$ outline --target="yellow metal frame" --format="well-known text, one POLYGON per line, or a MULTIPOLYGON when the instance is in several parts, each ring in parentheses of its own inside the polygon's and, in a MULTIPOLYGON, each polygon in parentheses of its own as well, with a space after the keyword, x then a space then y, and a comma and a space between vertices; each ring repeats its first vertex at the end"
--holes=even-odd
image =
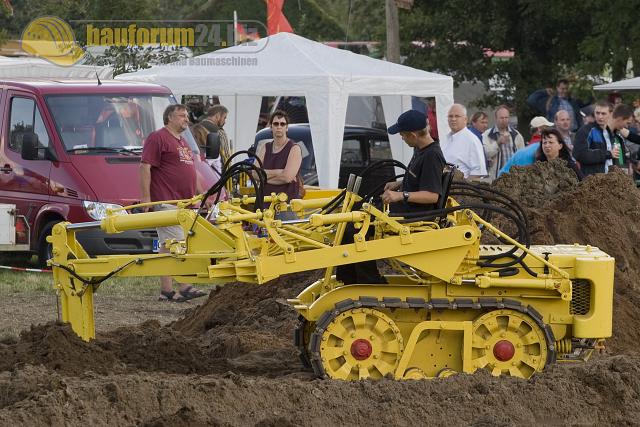
POLYGON ((412 368, 408 366, 420 337, 424 332, 431 331, 463 331, 463 344, 461 349, 462 367, 462 372, 467 373, 471 373, 475 371, 471 355, 472 347, 472 321, 424 321, 416 325, 405 345, 405 351, 401 360, 400 360, 394 376, 398 380, 403 379, 407 379, 407 374, 412 368))

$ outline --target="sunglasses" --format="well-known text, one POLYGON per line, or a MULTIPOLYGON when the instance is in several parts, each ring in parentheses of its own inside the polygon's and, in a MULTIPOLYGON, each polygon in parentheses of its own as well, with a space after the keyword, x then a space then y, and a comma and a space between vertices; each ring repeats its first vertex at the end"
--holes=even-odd
POLYGON ((274 127, 286 127, 287 125, 287 123, 285 122, 272 122, 271 126, 274 127))

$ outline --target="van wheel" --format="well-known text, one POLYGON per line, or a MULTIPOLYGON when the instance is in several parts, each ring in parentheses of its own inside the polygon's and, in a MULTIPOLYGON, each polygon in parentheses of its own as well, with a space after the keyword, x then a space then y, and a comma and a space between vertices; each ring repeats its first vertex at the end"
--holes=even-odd
POLYGON ((46 223, 41 230, 39 234, 38 243, 38 252, 37 261, 39 268, 46 268, 48 259, 52 258, 52 244, 46 241, 46 237, 51 235, 52 229, 61 220, 53 220, 46 223))

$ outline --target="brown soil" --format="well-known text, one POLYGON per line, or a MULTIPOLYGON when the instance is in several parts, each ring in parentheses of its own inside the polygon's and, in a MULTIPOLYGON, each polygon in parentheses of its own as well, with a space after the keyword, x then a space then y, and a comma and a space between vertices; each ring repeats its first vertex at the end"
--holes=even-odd
POLYGON ((66 326, 51 322, 25 330, 17 341, 0 342, 0 425, 107 425, 189 426, 210 425, 383 425, 530 425, 535 423, 561 425, 635 424, 640 414, 640 355, 635 348, 640 339, 640 305, 635 278, 639 277, 640 193, 621 172, 591 177, 578 185, 562 164, 553 162, 519 170, 498 180, 495 185, 521 202, 529 218, 534 243, 587 243, 599 247, 616 257, 616 288, 613 339, 608 341, 608 350, 585 364, 557 365, 528 381, 506 378, 494 378, 483 371, 474 375, 458 375, 444 380, 395 382, 390 380, 349 383, 314 379, 298 360, 291 338, 297 315, 285 302, 320 276, 317 272, 291 275, 262 286, 233 282, 213 293, 202 305, 187 310, 181 319, 168 325, 155 320, 103 332, 91 343, 83 343, 66 326))

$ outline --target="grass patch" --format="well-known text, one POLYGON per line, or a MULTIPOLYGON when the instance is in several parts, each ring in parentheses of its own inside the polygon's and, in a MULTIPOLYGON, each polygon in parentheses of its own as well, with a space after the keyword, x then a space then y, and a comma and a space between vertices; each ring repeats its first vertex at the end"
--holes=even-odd
POLYGON ((52 275, 49 273, 35 273, 0 270, 0 295, 4 296, 9 295, 23 293, 36 293, 53 292, 52 283, 52 275))

